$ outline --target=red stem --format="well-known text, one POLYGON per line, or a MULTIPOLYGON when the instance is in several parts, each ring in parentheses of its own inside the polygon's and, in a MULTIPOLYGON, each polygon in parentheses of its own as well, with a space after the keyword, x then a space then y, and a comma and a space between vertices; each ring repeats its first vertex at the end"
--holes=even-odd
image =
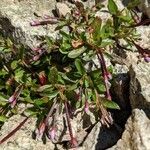
POLYGON ((67 102, 65 102, 64 106, 65 104, 66 117, 68 125, 69 133, 70 133, 71 141, 74 139, 71 125, 70 121, 70 117, 68 109, 67 102))
POLYGON ((4 143, 6 140, 7 140, 19 130, 25 123, 28 119, 28 117, 26 117, 18 126, 7 135, 1 140, 0 139, 0 144, 4 143))

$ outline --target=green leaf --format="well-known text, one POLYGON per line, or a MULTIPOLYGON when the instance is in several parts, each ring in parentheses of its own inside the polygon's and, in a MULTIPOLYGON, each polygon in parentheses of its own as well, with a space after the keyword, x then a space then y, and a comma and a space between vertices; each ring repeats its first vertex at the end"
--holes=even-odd
POLYGON ((8 101, 8 97, 3 94, 0 93, 0 101, 8 101))
POLYGON ((85 74, 85 72, 86 72, 81 60, 82 59, 76 59, 75 61, 75 65, 78 71, 81 75, 85 74))
POLYGON ((34 116, 38 114, 39 113, 35 110, 33 109, 35 108, 27 108, 24 112, 25 116, 34 116))
POLYGON ((68 57, 71 58, 76 58, 82 54, 82 53, 86 51, 86 48, 84 47, 80 47, 82 48, 75 49, 68 53, 68 57))
POLYGON ((58 74, 58 82, 59 84, 63 84, 64 86, 65 82, 60 74, 58 74))
POLYGON ((37 89, 37 92, 42 92, 48 89, 51 89, 52 87, 52 85, 44 85, 40 87, 37 89))
POLYGON ((4 122, 8 120, 8 118, 6 116, 2 115, 0 115, 0 122, 4 122))
POLYGON ((19 61, 15 60, 11 63, 11 68, 14 69, 16 69, 18 62, 19 61))
POLYGON ((48 98, 42 98, 40 99, 35 99, 34 102, 36 105, 40 106, 48 102, 48 98))
POLYGON ((55 28, 55 32, 57 30, 63 29, 62 28, 68 24, 67 21, 61 21, 61 22, 57 24, 59 25, 55 28))
POLYGON ((67 76, 65 73, 59 73, 63 79, 65 79, 67 81, 74 83, 76 83, 76 81, 72 80, 68 77, 67 76))
POLYGON ((71 91, 77 89, 78 87, 78 83, 70 85, 67 86, 67 91, 71 91))
POLYGON ((96 87, 98 92, 100 93, 104 93, 106 90, 106 89, 102 81, 100 80, 95 80, 94 83, 95 87, 96 87))
POLYGON ((59 92, 57 91, 55 91, 52 93, 47 94, 47 96, 49 99, 50 100, 56 97, 57 97, 57 96, 59 92))
POLYGON ((45 39, 48 46, 48 51, 50 54, 51 51, 52 46, 53 48, 54 43, 53 39, 47 36, 46 35, 45 39))
POLYGON ((112 26, 113 25, 111 20, 107 20, 105 24, 102 26, 100 34, 101 38, 104 39, 108 38, 111 39, 111 38, 114 34, 114 30, 112 26))
POLYGON ((101 101, 104 107, 105 106, 106 108, 115 109, 120 109, 119 105, 113 101, 109 100, 105 98, 101 98, 101 101))
POLYGON ((109 45, 111 45, 115 42, 111 39, 107 38, 107 39, 102 40, 101 45, 101 47, 105 47, 109 45))
POLYGON ((93 36, 93 40, 97 43, 100 43, 101 41, 101 37, 100 39, 101 34, 100 36, 101 28, 102 21, 101 18, 97 17, 96 17, 92 23, 91 26, 93 30, 93 34, 92 32, 93 36))
POLYGON ((68 34, 65 32, 61 30, 60 31, 59 33, 62 35, 63 39, 68 40, 70 39, 70 34, 68 34))
POLYGON ((118 8, 115 2, 113 1, 115 0, 108 0, 108 9, 111 14, 116 15, 118 12, 118 8))
POLYGON ((12 41, 8 38, 7 39, 7 45, 8 47, 12 47, 13 45, 12 41))
POLYGON ((16 70, 15 71, 15 80, 18 82, 22 82, 22 80, 25 74, 25 71, 20 68, 16 70))
POLYGON ((52 67, 50 70, 50 72, 48 76, 49 80, 52 84, 56 84, 58 80, 58 72, 56 67, 52 67))

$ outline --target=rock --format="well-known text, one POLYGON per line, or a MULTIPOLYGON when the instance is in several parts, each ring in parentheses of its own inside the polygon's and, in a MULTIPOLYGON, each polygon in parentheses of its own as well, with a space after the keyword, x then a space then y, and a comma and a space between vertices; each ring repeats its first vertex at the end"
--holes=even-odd
MULTIPOLYGON (((10 138, 0 146, 0 150, 41 150, 41 149, 45 150, 49 149, 50 150, 54 150, 55 147, 50 140, 47 140, 45 145, 42 141, 37 141, 32 138, 32 134, 35 129, 36 125, 36 119, 34 118, 30 119, 29 119, 20 130, 19 130, 10 138)), ((14 115, 14 116, 10 118, 7 122, 5 122, 0 131, 0 139, 5 136, 17 126, 17 125, 25 118, 19 115, 14 115)))
POLYGON ((94 150, 97 143, 98 136, 100 132, 101 127, 101 123, 99 121, 93 128, 87 137, 84 143, 83 142, 83 147, 86 149, 94 150))
POLYGON ((133 64, 130 68, 129 75, 130 73, 130 101, 132 109, 136 108, 143 109, 149 109, 150 107, 150 80, 149 76, 150 72, 150 64, 145 62, 141 62, 138 64, 133 64))
POLYGON ((116 76, 114 78, 112 84, 112 93, 115 100, 119 105, 121 108, 122 109, 126 109, 129 102, 129 79, 128 70, 127 66, 123 65, 116 64, 114 67, 114 72, 116 76))
POLYGON ((8 0, 0 0, 0 31, 5 35, 3 36, 9 37, 15 41, 17 43, 21 43, 32 48, 37 46, 40 42, 42 37, 46 36, 51 36, 55 37, 55 31, 54 33, 55 25, 50 25, 38 26, 34 27, 30 26, 30 22, 37 20, 41 20, 45 19, 43 17, 44 15, 48 15, 53 16, 52 11, 55 7, 56 2, 53 0, 48 0, 44 1, 38 0, 14 0, 16 1, 8 0))
MULTIPOLYGON (((139 10, 150 18, 150 0, 139 0, 139 2, 140 2, 138 6, 137 6, 139 10)), ((122 0, 123 3, 126 7, 130 1, 131 3, 132 1, 132 0, 122 0)))
POLYGON ((69 6, 67 4, 58 2, 56 5, 56 10, 59 17, 65 17, 66 15, 71 13, 71 8, 69 8, 69 6))
POLYGON ((104 127, 102 126, 100 122, 98 122, 93 128, 86 138, 84 142, 82 147, 84 148, 82 149, 93 150, 102 150, 107 148, 115 144, 120 137, 121 133, 121 132, 120 128, 116 125, 112 125, 110 128, 104 127))
POLYGON ((150 18, 150 0, 142 0, 138 1, 141 3, 138 5, 139 10, 141 11, 150 18))
POLYGON ((118 141, 116 145, 106 150, 149 150, 150 146, 150 121, 146 114, 145 114, 143 110, 138 109, 134 109, 131 116, 128 120, 126 124, 125 131, 123 133, 122 138, 118 141))
POLYGON ((141 37, 139 41, 138 40, 139 45, 143 47, 144 48, 146 48, 150 50, 150 25, 148 26, 140 26, 135 29, 137 29, 137 33, 140 34, 141 37))

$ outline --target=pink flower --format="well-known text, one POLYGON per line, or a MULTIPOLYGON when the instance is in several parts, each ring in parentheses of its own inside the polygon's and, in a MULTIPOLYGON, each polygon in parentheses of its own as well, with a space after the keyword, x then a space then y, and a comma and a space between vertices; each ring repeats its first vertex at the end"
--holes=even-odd
POLYGON ((77 139, 73 137, 70 142, 71 146, 71 148, 74 148, 78 146, 78 144, 77 139))
POLYGON ((112 74, 111 73, 107 71, 106 75, 107 75, 108 80, 111 80, 112 78, 112 74))
POLYGON ((45 14, 44 17, 46 19, 51 19, 51 16, 45 14))
MULTIPOLYGON (((35 48, 32 48, 33 51, 38 53, 41 54, 42 54, 43 50, 39 47, 35 48)), ((37 55, 36 54, 36 56, 37 56, 37 55)))
POLYGON ((7 100, 11 103, 16 100, 15 94, 14 94, 7 100))
POLYGON ((48 138, 49 138, 53 141, 55 139, 56 131, 56 127, 54 125, 50 130, 48 134, 48 138))
POLYGON ((8 100, 11 104, 11 108, 12 108, 16 105, 17 101, 17 99, 15 95, 16 93, 12 95, 8 100))
POLYGON ((84 111, 87 113, 89 110, 89 104, 87 100, 86 99, 85 104, 84 111))
POLYGON ((46 125, 44 121, 42 121, 39 126, 39 127, 35 132, 38 139, 41 139, 44 133, 46 126, 46 125))
POLYGON ((11 106, 12 108, 16 105, 17 101, 18 98, 20 94, 23 87, 22 86, 18 86, 16 90, 10 98, 8 100, 10 104, 11 102, 11 106))
POLYGON ((33 57, 33 60, 36 61, 40 58, 40 55, 37 55, 33 57))
POLYGON ((150 62, 150 57, 149 56, 145 56, 144 59, 146 62, 150 62))
POLYGON ((33 26, 37 26, 40 25, 40 21, 33 21, 29 23, 31 24, 29 25, 33 26))

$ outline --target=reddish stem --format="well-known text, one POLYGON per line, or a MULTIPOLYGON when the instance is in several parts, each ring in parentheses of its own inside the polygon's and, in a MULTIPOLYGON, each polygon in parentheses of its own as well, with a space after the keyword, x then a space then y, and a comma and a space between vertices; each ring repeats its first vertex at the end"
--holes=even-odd
POLYGON ((32 26, 37 26, 41 25, 54 24, 58 23, 58 20, 56 19, 49 19, 51 20, 38 21, 34 21, 29 24, 32 26))
POLYGON ((150 50, 142 48, 142 47, 137 44, 133 41, 132 42, 135 46, 139 52, 140 54, 145 55, 143 54, 148 54, 150 57, 150 50))
POLYGON ((4 143, 6 140, 7 140, 19 130, 25 123, 28 119, 28 117, 26 117, 18 126, 7 135, 1 140, 0 139, 0 144, 4 143))
POLYGON ((130 28, 133 27, 138 27, 138 26, 150 24, 150 19, 145 19, 147 20, 141 21, 139 23, 129 26, 130 28))
POLYGON ((102 54, 100 53, 101 54, 100 57, 98 53, 97 52, 97 56, 101 66, 101 69, 104 80, 104 84, 106 89, 106 97, 111 100, 111 96, 109 90, 109 88, 107 84, 108 80, 108 76, 106 74, 109 72, 106 72, 107 70, 105 63, 105 61, 102 54))
POLYGON ((71 125, 69 112, 68 109, 67 102, 64 103, 65 106, 66 116, 68 127, 71 140, 71 143, 73 147, 76 147, 77 146, 74 141, 75 141, 75 138, 74 138, 71 125))

